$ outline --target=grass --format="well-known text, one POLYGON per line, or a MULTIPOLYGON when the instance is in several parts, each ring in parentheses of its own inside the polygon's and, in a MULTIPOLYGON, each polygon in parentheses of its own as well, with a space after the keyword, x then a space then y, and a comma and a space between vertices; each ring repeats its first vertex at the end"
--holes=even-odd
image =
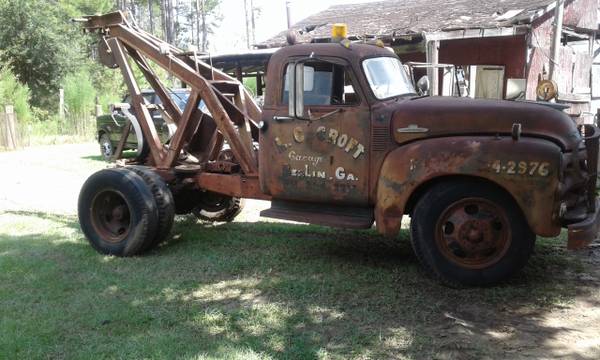
MULTIPOLYGON (((564 250, 564 239, 539 239, 535 254, 526 270, 510 281, 493 288, 458 290, 448 289, 428 279, 421 271, 411 251, 406 231, 395 241, 385 240, 374 232, 343 231, 313 226, 273 223, 235 223, 211 225, 197 223, 191 218, 178 218, 170 241, 146 256, 125 259, 99 255, 92 250, 80 232, 76 217, 44 212, 6 211, 0 214, 0 358, 168 358, 197 359, 320 359, 443 358, 460 349, 465 358, 479 358, 495 351, 488 341, 461 343, 454 316, 458 310, 488 319, 478 323, 477 334, 484 335, 503 326, 500 314, 508 308, 537 313, 569 304, 580 291, 574 281, 561 281, 561 274, 583 272, 586 266, 564 250)), ((534 326, 542 326, 535 317, 522 319, 534 326)))

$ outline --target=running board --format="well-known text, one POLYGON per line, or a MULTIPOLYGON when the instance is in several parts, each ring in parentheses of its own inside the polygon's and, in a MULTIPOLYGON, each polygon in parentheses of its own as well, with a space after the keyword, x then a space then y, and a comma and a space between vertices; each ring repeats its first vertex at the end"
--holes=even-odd
POLYGON ((345 228, 366 229, 372 227, 374 220, 373 208, 355 207, 341 206, 307 203, 302 203, 283 201, 272 201, 271 208, 261 211, 260 215, 264 217, 280 219, 322 225, 345 228))

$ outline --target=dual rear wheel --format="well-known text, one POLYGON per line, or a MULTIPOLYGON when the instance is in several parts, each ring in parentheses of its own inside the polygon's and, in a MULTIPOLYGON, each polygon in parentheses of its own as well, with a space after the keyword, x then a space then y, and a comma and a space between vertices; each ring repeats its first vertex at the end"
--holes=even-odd
POLYGON ((140 167, 130 167, 101 170, 90 176, 84 184, 80 193, 78 203, 78 211, 79 219, 82 230, 92 246, 100 253, 121 256, 131 256, 139 254, 152 248, 165 240, 171 229, 174 217, 174 202, 170 191, 162 178, 148 168, 140 167))
POLYGON ((193 212, 200 219, 206 221, 232 221, 241 211, 243 202, 239 199, 198 190, 190 190, 186 192, 178 192, 175 197, 161 176, 148 167, 140 166, 129 166, 122 168, 116 168, 101 170, 90 176, 84 184, 80 193, 78 203, 78 214, 82 230, 92 246, 100 253, 118 256, 134 256, 150 250, 167 239, 173 225, 175 214, 193 212))

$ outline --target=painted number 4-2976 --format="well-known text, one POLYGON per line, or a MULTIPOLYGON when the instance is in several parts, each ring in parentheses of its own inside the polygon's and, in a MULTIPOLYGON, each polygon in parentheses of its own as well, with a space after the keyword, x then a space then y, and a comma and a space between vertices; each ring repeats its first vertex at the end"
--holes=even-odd
POLYGON ((518 175, 541 176, 545 177, 549 175, 550 169, 549 170, 550 164, 547 162, 539 162, 533 161, 529 162, 523 161, 508 161, 504 163, 500 160, 496 160, 489 166, 497 173, 505 173, 509 175, 513 175, 514 174, 518 175))

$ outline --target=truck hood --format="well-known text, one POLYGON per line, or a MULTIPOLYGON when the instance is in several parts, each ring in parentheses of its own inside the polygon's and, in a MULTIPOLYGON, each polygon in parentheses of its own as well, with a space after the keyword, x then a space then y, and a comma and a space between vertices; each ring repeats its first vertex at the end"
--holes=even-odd
POLYGON ((428 97, 409 100, 397 101, 392 119, 392 128, 395 140, 399 143, 404 143, 421 138, 464 135, 511 135, 513 124, 517 123, 521 124, 522 135, 545 138, 556 143, 565 151, 571 151, 579 148, 582 143, 582 138, 573 120, 566 114, 550 107, 534 103, 463 98, 449 97, 428 97))

